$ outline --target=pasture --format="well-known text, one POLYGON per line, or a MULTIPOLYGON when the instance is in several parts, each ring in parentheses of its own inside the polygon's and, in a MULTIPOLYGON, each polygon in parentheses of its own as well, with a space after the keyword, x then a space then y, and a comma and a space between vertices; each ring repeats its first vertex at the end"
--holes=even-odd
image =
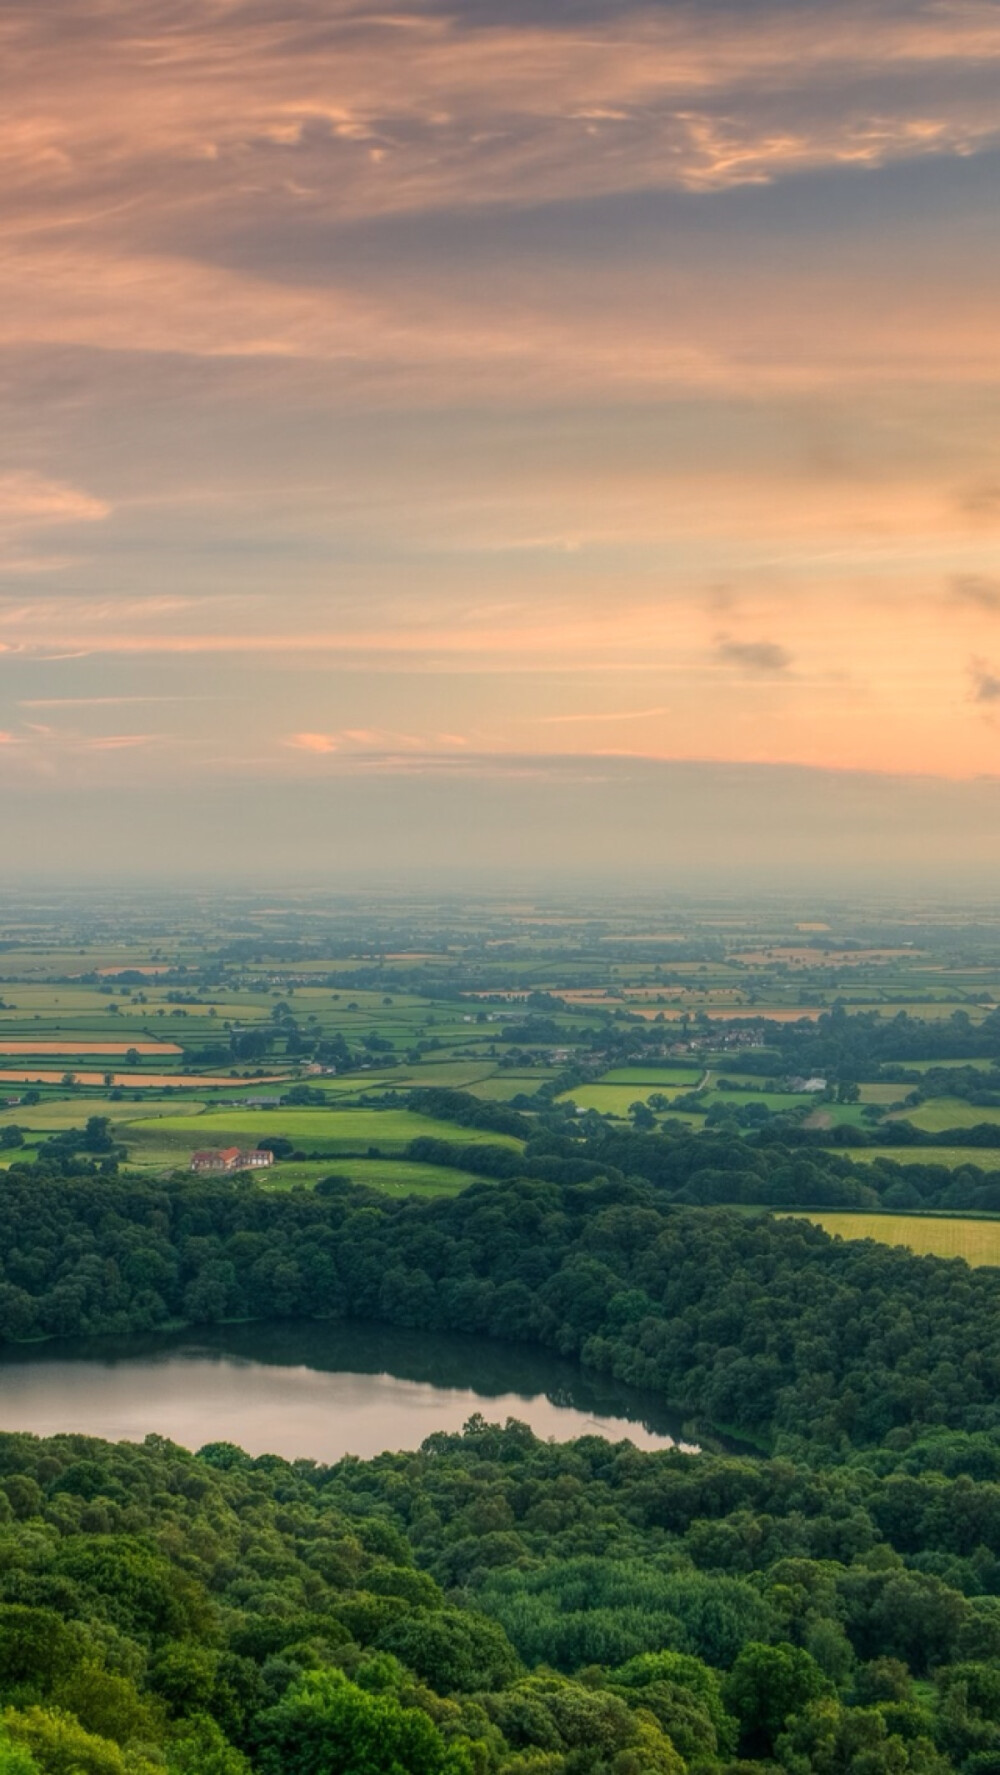
POLYGON ((1000 1148, 957 1147, 959 1146, 920 1148, 884 1145, 870 1148, 850 1148, 851 1161, 865 1164, 881 1159, 889 1160, 901 1165, 911 1164, 938 1165, 953 1169, 965 1166, 974 1166, 985 1172, 1000 1169, 1000 1148))
POLYGON ((130 1123, 129 1140, 137 1161, 144 1141, 160 1153, 171 1150, 175 1153, 233 1145, 252 1147, 268 1136, 283 1136, 304 1152, 332 1155, 400 1153, 415 1138, 430 1137, 457 1145, 501 1145, 517 1151, 522 1143, 510 1136, 489 1134, 399 1109, 381 1110, 345 1107, 254 1110, 225 1104, 203 1108, 200 1114, 178 1114, 130 1123))
POLYGON ((904 1120, 927 1132, 938 1133, 955 1128, 967 1128, 986 1123, 1000 1124, 1000 1108, 979 1107, 959 1098, 942 1097, 930 1099, 916 1108, 908 1108, 893 1119, 904 1120))
POLYGON ((602 1085, 636 1085, 647 1086, 652 1090, 675 1087, 686 1090, 694 1089, 706 1075, 704 1067, 697 1061, 689 1065, 667 1064, 660 1066, 633 1066, 614 1068, 604 1073, 598 1082, 602 1085))
POLYGON ((331 1174, 347 1176, 353 1184, 373 1189, 392 1197, 415 1195, 424 1197, 456 1195, 474 1182, 481 1181, 472 1172, 401 1160, 384 1160, 349 1157, 341 1163, 328 1161, 282 1161, 258 1177, 258 1183, 271 1191, 297 1187, 314 1188, 317 1183, 331 1174))
POLYGON ((637 1101, 646 1103, 650 1097, 660 1093, 669 1099, 685 1094, 677 1086, 651 1085, 621 1085, 607 1084, 602 1081, 576 1087, 560 1096, 558 1103, 571 1102, 581 1109, 595 1110, 599 1113, 621 1119, 627 1119, 630 1106, 637 1101))
POLYGON ((712 1088, 705 1091, 704 1096, 706 1108, 716 1105, 742 1107, 751 1104, 765 1105, 772 1113, 805 1107, 815 1103, 815 1097, 809 1094, 756 1091, 731 1091, 712 1088))

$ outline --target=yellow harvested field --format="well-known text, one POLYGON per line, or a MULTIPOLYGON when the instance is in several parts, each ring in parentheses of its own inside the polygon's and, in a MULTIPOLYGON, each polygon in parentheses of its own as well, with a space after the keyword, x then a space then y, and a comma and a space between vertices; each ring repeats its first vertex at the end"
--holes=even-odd
POLYGON ((117 1042, 87 1041, 77 1041, 68 1035, 63 1041, 0 1041, 0 1055, 31 1055, 48 1056, 69 1054, 124 1055, 132 1051, 144 1055, 163 1056, 180 1054, 184 1050, 176 1044, 134 1041, 117 1042))
POLYGON ((850 1240, 871 1239, 891 1245, 904 1246, 919 1255, 934 1255, 945 1258, 962 1258, 972 1267, 1000 1264, 1000 1221, 922 1215, 855 1213, 807 1213, 796 1211, 779 1217, 809 1219, 829 1233, 850 1240))

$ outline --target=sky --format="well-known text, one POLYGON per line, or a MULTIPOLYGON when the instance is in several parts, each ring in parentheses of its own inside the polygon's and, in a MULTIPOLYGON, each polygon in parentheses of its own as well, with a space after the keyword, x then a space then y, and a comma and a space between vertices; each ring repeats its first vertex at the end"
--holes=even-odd
POLYGON ((399 0, 9 0, 0 14, 0 795, 9 861, 55 872, 210 870, 555 867, 584 870, 896 872, 900 878, 990 872, 1000 861, 1000 13, 997 0, 399 0))

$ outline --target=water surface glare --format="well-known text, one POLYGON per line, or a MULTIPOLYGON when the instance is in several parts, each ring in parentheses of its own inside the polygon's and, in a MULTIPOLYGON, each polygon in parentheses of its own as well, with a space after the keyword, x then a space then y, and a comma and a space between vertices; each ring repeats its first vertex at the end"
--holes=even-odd
POLYGON ((387 1449, 415 1449, 433 1431, 457 1432, 475 1412, 496 1423, 511 1416, 529 1424, 538 1436, 562 1441, 588 1434, 630 1440, 641 1449, 697 1446, 684 1438, 679 1422, 656 1401, 605 1377, 592 1376, 555 1356, 479 1339, 352 1325, 261 1325, 215 1328, 203 1334, 36 1345, 0 1355, 0 1428, 46 1435, 74 1431, 112 1440, 139 1441, 154 1432, 193 1450, 216 1440, 233 1441, 253 1455, 268 1453, 332 1462, 349 1453, 366 1459, 387 1449))

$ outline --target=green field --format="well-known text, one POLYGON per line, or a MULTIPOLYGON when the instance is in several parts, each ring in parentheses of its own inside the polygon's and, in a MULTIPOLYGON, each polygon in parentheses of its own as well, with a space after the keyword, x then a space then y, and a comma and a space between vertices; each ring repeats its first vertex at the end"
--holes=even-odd
POLYGON ((159 1154, 172 1148, 174 1153, 231 1145, 256 1146, 262 1138, 280 1134, 304 1150, 334 1155, 363 1152, 372 1147, 385 1154, 400 1153, 411 1140, 426 1136, 458 1145, 503 1145, 517 1151, 522 1143, 510 1136, 490 1134, 397 1109, 381 1110, 355 1108, 252 1110, 222 1105, 194 1114, 176 1114, 130 1124, 135 1160, 141 1160, 143 1140, 159 1154))
POLYGON ((1000 1169, 1000 1148, 952 1147, 940 1147, 924 1148, 880 1146, 869 1148, 851 1148, 848 1153, 853 1162, 869 1163, 881 1158, 903 1165, 909 1164, 938 1165, 952 1169, 968 1165, 987 1171, 1000 1169))
POLYGON ((562 1095, 557 1102, 571 1102, 581 1109, 595 1110, 599 1113, 626 1120, 631 1105, 638 1101, 646 1102, 650 1096, 655 1096, 658 1092, 670 1099, 683 1094, 676 1086, 652 1085, 616 1085, 600 1082, 577 1087, 562 1095))
POLYGON ((914 1109, 908 1109, 898 1117, 927 1132, 942 1132, 954 1128, 966 1128, 985 1123, 1000 1123, 1000 1108, 977 1107, 960 1098, 942 1097, 933 1098, 914 1109))
POLYGON ((611 1069, 597 1082, 603 1085, 638 1085, 647 1086, 654 1091, 659 1088, 679 1087, 683 1089, 694 1089, 705 1076, 705 1069, 699 1064, 688 1066, 679 1065, 621 1067, 611 1069))
POLYGON ((708 1089, 704 1095, 706 1108, 715 1105, 735 1107, 756 1104, 764 1105, 774 1113, 797 1108, 804 1108, 815 1102, 815 1098, 807 1094, 753 1091, 721 1091, 717 1089, 708 1089))
POLYGON ((844 1212, 796 1213, 781 1218, 805 1218, 822 1227, 831 1234, 846 1239, 871 1239, 881 1243, 904 1246, 919 1255, 934 1255, 947 1258, 962 1258, 973 1267, 1000 1265, 1000 1221, 941 1217, 930 1215, 898 1215, 844 1212))
POLYGON ((541 1086, 557 1076, 556 1070, 540 1067, 527 1074, 519 1074, 508 1071, 499 1072, 468 1087, 475 1096, 485 1101, 505 1102, 519 1095, 531 1096, 539 1090, 541 1086))
POLYGON ((260 1173, 257 1180, 265 1188, 279 1190, 298 1186, 311 1188, 323 1178, 333 1174, 348 1176, 352 1183, 371 1188, 390 1196, 418 1195, 424 1197, 456 1194, 478 1180, 472 1173, 455 1169, 399 1160, 382 1160, 363 1158, 348 1158, 341 1164, 329 1161, 282 1161, 266 1174, 260 1173))
MULTIPOLYGON (((901 1063, 907 1072, 924 1073, 940 1069, 971 1068, 988 1072, 996 1070, 996 1064, 991 1058, 946 1058, 937 1060, 907 1060, 901 1063)), ((908 1087, 900 1086, 899 1090, 904 1091, 908 1087)))
MULTIPOLYGON (((115 1102, 104 1095, 43 1098, 37 1105, 20 1105, 0 1110, 0 1126, 14 1125, 46 1133, 84 1125, 89 1115, 109 1116, 115 1123, 124 1124, 166 1115, 175 1116, 179 1113, 177 1096, 145 1098, 134 1102, 130 1097, 115 1102)), ((188 1103, 190 1099, 184 1098, 181 1102, 188 1103)))

